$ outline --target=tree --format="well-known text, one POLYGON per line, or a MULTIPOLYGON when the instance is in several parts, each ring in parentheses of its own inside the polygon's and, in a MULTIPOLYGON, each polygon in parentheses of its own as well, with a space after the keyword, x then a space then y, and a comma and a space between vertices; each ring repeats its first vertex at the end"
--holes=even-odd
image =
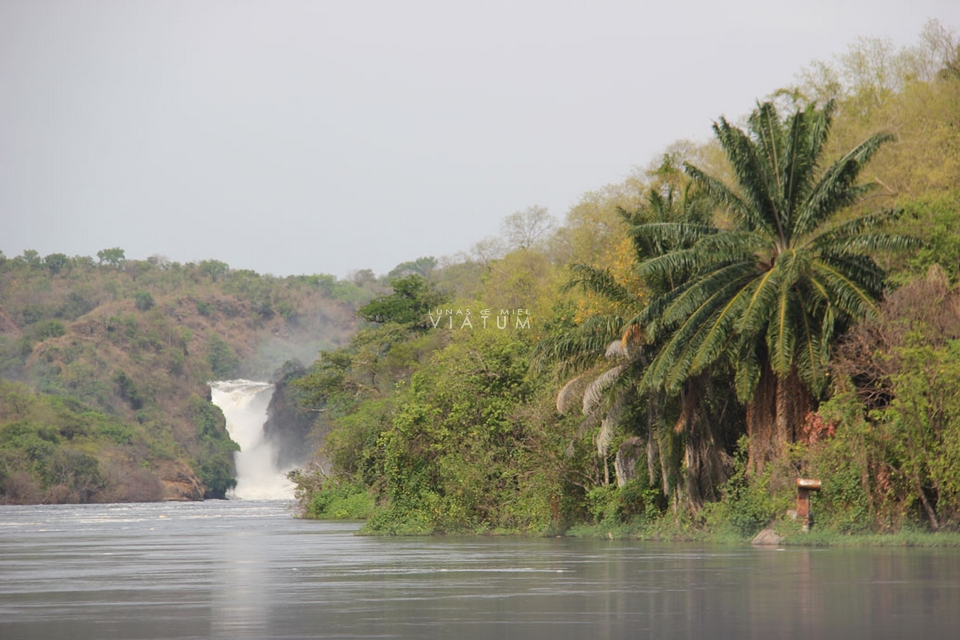
POLYGON ((720 366, 733 369, 738 399, 745 403, 751 465, 758 467, 780 454, 824 388, 829 350, 836 336, 852 322, 873 314, 884 285, 884 273, 871 256, 875 252, 916 246, 910 239, 880 232, 881 225, 895 216, 893 209, 842 220, 840 214, 871 191, 875 184, 856 184, 861 171, 890 135, 876 133, 822 171, 821 164, 834 110, 832 101, 820 110, 814 103, 782 120, 773 103, 760 104, 748 119, 746 132, 721 118, 713 130, 732 168, 736 185, 730 186, 687 163, 684 168, 693 181, 710 196, 731 221, 728 228, 683 223, 642 225, 635 232, 649 238, 697 238, 693 245, 647 260, 640 267, 641 276, 673 279, 676 286, 653 300, 635 321, 646 330, 648 339, 664 341, 641 383, 646 388, 680 389, 688 380, 720 366))
POLYGON ((114 248, 104 249, 97 252, 97 256, 101 265, 106 264, 119 268, 125 260, 125 251, 118 247, 114 248))
POLYGON ((137 309, 144 312, 149 310, 155 306, 155 301, 151 293, 148 291, 141 290, 134 293, 135 305, 137 309))
POLYGON ((49 269, 52 274, 56 275, 69 265, 70 259, 65 254, 59 253, 56 253, 45 256, 44 260, 45 266, 49 269))
POLYGON ((382 324, 386 323, 413 324, 425 328, 429 326, 429 322, 426 318, 430 311, 443 302, 444 296, 433 287, 431 283, 419 275, 413 274, 394 280, 391 284, 394 292, 378 298, 358 309, 357 314, 366 320, 382 324))
POLYGON ((228 264, 222 261, 216 260, 204 260, 199 263, 199 267, 202 273, 210 277, 213 282, 216 282, 231 272, 228 264))
POLYGON ((207 357, 207 361, 215 377, 220 380, 225 380, 230 379, 235 376, 240 364, 240 359, 232 348, 227 342, 217 335, 213 333, 208 339, 207 344, 208 350, 207 357))
MULTIPOLYGON (((574 395, 582 396, 583 429, 600 427, 596 436, 597 452, 604 461, 604 476, 609 475, 607 458, 620 433, 630 436, 616 453, 617 483, 622 486, 636 473, 637 455, 645 447, 649 483, 660 488, 676 507, 683 502, 695 511, 707 500, 717 497, 713 489, 725 479, 718 440, 714 434, 722 420, 713 406, 718 386, 707 376, 690 377, 679 390, 645 389, 638 395, 636 385, 659 345, 655 342, 644 341, 633 318, 642 312, 645 300, 667 293, 691 275, 675 271, 661 278, 652 273, 643 283, 621 282, 610 269, 576 263, 567 286, 601 299, 607 313, 597 313, 581 323, 564 328, 539 343, 536 356, 541 360, 557 360, 577 375, 565 385, 558 396, 557 409, 563 413, 573 406, 574 395)), ((655 179, 644 200, 629 213, 621 209, 620 214, 631 230, 633 264, 692 246, 696 234, 656 235, 648 231, 666 224, 685 224, 693 229, 704 226, 711 215, 704 198, 693 189, 668 154, 660 165, 649 173, 655 179)))
POLYGON ((42 264, 42 259, 38 251, 31 249, 23 251, 22 255, 15 258, 14 260, 19 263, 25 264, 31 266, 38 266, 42 264))
POLYGON ((424 278, 430 278, 436 269, 438 262, 436 258, 432 256, 425 256, 412 261, 407 261, 399 264, 392 270, 387 275, 386 279, 389 281, 413 274, 418 275, 424 278))
POLYGON ((534 205, 522 211, 516 212, 506 217, 502 223, 502 234, 512 248, 527 249, 546 237, 555 227, 555 222, 545 207, 534 205))

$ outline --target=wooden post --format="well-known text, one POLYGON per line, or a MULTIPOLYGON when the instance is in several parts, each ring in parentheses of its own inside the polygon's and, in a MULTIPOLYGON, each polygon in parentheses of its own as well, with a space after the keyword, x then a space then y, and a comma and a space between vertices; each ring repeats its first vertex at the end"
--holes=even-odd
POLYGON ((810 493, 821 490, 821 481, 818 479, 812 479, 798 478, 796 482, 797 484, 797 517, 801 520, 803 532, 809 531, 813 524, 813 517, 810 508, 810 493))

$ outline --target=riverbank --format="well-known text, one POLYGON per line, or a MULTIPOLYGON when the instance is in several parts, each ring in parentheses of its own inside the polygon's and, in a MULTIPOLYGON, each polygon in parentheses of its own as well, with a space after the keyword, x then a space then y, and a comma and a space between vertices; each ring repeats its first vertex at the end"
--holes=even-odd
MULTIPOLYGON (((782 526, 775 526, 774 530, 783 539, 778 546, 803 547, 911 547, 934 548, 960 548, 960 532, 934 532, 914 530, 902 530, 897 532, 844 534, 826 529, 815 529, 804 533, 793 523, 786 523, 782 526)), ((740 546, 750 544, 753 539, 752 535, 745 536, 729 530, 713 530, 700 527, 683 520, 671 522, 660 521, 652 523, 630 524, 611 526, 602 524, 573 526, 563 534, 568 537, 595 539, 635 540, 657 542, 686 542, 740 546)))

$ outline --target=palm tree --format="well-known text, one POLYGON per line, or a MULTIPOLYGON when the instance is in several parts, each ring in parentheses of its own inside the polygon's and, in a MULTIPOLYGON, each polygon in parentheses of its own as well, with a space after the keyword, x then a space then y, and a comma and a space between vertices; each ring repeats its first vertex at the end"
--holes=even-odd
MULTIPOLYGON (((580 432, 595 428, 598 455, 604 462, 605 480, 610 481, 607 460, 615 436, 633 432, 616 453, 617 482, 629 474, 624 470, 637 464, 636 454, 645 449, 647 472, 651 485, 660 485, 664 494, 676 508, 683 500, 694 511, 713 496, 710 489, 723 480, 720 459, 706 408, 713 395, 709 375, 689 379, 677 393, 667 394, 662 390, 648 389, 639 394, 637 384, 659 345, 644 341, 637 325, 628 321, 642 311, 646 299, 667 293, 689 275, 675 271, 660 278, 650 275, 643 284, 643 291, 632 290, 616 280, 609 270, 580 264, 571 266, 572 276, 566 288, 576 288, 605 300, 611 312, 595 316, 538 344, 538 360, 561 363, 561 375, 569 380, 558 393, 557 409, 563 414, 578 404, 585 415, 580 432)), ((712 214, 669 157, 665 157, 643 204, 635 211, 620 213, 631 229, 684 222, 690 230, 704 226, 712 214)), ((636 264, 651 257, 690 247, 697 235, 631 234, 636 264)))
POLYGON ((652 301, 631 323, 644 327, 648 341, 660 340, 661 347, 643 377, 641 387, 677 391, 690 380, 721 366, 733 370, 737 397, 746 404, 747 435, 751 436, 750 461, 757 468, 780 453, 784 445, 794 439, 794 431, 825 387, 829 349, 836 335, 852 322, 874 313, 884 282, 884 273, 871 256, 874 252, 914 247, 912 240, 883 233, 877 229, 894 215, 892 209, 842 220, 840 214, 859 201, 876 185, 856 183, 864 166, 891 135, 873 135, 824 170, 821 165, 834 111, 833 102, 820 109, 813 104, 782 120, 772 103, 763 103, 750 115, 745 132, 721 118, 713 130, 732 168, 736 183, 732 187, 689 164, 684 166, 691 179, 725 211, 731 222, 727 228, 686 222, 639 225, 633 232, 647 241, 671 239, 680 248, 646 260, 639 269, 642 276, 677 283, 652 301))

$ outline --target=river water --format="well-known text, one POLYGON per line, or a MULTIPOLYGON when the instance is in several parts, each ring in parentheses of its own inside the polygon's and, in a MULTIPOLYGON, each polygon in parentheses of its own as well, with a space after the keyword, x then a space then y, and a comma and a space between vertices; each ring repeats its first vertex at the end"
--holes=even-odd
POLYGON ((306 521, 293 518, 286 503, 235 501, 184 503, 0 507, 0 640, 196 638, 249 639, 312 638, 591 638, 948 638, 960 635, 960 551, 952 549, 765 549, 656 544, 622 541, 526 538, 376 538, 355 536, 356 524, 306 521))

